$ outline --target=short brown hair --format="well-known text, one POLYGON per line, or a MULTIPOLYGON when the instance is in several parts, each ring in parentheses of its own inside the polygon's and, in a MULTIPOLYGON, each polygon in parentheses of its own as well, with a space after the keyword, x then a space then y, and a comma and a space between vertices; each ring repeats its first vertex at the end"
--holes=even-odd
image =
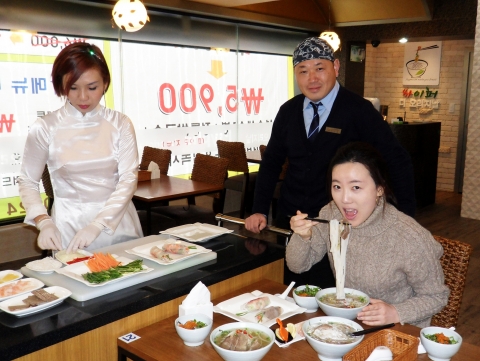
POLYGON ((111 81, 109 69, 105 59, 100 49, 96 45, 81 42, 68 45, 59 53, 54 62, 52 70, 52 81, 55 92, 57 96, 67 96, 70 88, 80 77, 84 72, 92 68, 97 69, 100 73, 106 86, 104 91, 107 91, 111 81), (64 82, 64 76, 68 76, 64 82))

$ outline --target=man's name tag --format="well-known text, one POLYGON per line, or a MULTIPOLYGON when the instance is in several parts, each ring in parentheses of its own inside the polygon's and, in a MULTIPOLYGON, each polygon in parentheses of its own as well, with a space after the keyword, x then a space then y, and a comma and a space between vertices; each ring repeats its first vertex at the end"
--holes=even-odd
POLYGON ((125 342, 125 343, 129 343, 137 340, 141 338, 141 337, 133 333, 129 333, 129 334, 124 335, 118 338, 121 340, 125 342))
POLYGON ((328 132, 337 134, 341 134, 341 129, 337 128, 330 127, 326 127, 325 131, 328 132))

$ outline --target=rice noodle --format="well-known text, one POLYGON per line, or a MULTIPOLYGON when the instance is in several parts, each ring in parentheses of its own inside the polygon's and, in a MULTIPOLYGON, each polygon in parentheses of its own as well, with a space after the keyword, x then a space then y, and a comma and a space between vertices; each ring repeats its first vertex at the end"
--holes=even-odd
POLYGON ((331 246, 330 251, 332 254, 335 270, 336 286, 336 295, 337 299, 345 299, 345 293, 344 289, 345 285, 346 259, 346 254, 348 245, 349 235, 348 226, 341 223, 337 220, 330 220, 330 236, 331 246))

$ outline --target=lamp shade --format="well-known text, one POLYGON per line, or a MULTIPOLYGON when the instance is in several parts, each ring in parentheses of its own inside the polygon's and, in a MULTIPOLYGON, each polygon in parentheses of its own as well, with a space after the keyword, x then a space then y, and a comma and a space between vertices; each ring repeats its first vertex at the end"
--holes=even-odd
POLYGON ((340 40, 338 36, 335 32, 331 31, 324 31, 326 32, 322 32, 319 37, 320 38, 328 42, 333 49, 334 52, 338 50, 340 46, 340 40))
POLYGON ((119 0, 114 7, 112 12, 113 18, 118 27, 128 32, 134 32, 140 30, 146 23, 149 19, 146 9, 143 3, 139 0, 119 0))

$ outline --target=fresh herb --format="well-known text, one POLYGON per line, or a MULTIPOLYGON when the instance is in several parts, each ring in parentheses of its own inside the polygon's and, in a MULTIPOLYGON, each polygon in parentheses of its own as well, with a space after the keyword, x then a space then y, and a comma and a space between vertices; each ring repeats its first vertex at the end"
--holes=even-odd
POLYGON ((446 336, 442 333, 430 334, 428 335, 424 333, 424 337, 432 341, 443 344, 455 344, 459 342, 455 340, 453 336, 448 337, 446 336))
POLYGON ((197 247, 195 246, 190 246, 187 248, 192 249, 197 249, 197 247))
POLYGON ((81 275, 87 281, 94 284, 98 284, 122 277, 125 274, 139 272, 143 270, 142 264, 143 260, 139 259, 131 262, 125 265, 120 265, 109 269, 104 271, 95 272, 91 272, 81 275))
POLYGON ((309 287, 308 284, 307 284, 304 289, 300 290, 297 289, 294 291, 297 296, 306 297, 314 297, 319 290, 319 287, 309 287))

